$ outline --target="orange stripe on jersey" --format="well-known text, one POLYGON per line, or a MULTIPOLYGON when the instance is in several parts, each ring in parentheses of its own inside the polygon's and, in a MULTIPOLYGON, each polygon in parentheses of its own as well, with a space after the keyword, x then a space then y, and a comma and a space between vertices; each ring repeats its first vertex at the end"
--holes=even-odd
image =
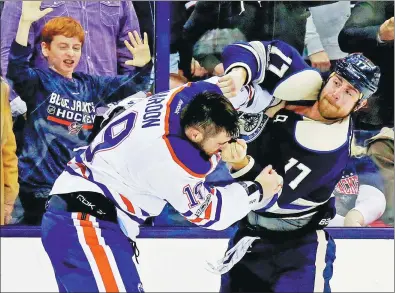
POLYGON ((196 218, 196 219, 189 221, 193 223, 198 223, 204 220, 203 218, 196 218))
POLYGON ((204 219, 210 219, 212 207, 212 202, 210 202, 210 203, 205 211, 205 214, 204 219))
POLYGON ((187 172, 191 175, 198 178, 203 178, 207 175, 205 174, 199 174, 192 171, 179 160, 171 145, 170 141, 168 140, 167 136, 169 133, 169 126, 170 110, 170 106, 172 101, 176 95, 187 87, 188 87, 192 84, 190 82, 183 86, 181 87, 174 92, 168 102, 167 101, 166 109, 165 122, 164 120, 165 126, 165 133, 163 136, 163 138, 165 142, 174 161, 187 172))
POLYGON ((86 166, 84 164, 76 162, 75 164, 80 168, 82 175, 86 180, 87 178, 87 177, 85 173, 86 173, 86 166))
MULTIPOLYGON (((99 242, 96 230, 93 226, 93 223, 89 221, 89 214, 86 220, 81 220, 80 223, 82 227, 85 240, 91 251, 98 268, 100 274, 103 281, 104 287, 105 285, 106 292, 119 292, 118 285, 117 287, 116 281, 107 256, 103 247, 99 242)), ((80 219, 81 213, 78 213, 78 219, 80 219)))
POLYGON ((55 116, 48 116, 47 119, 51 121, 56 122, 56 123, 68 126, 72 123, 69 121, 68 121, 54 117, 55 116))
POLYGON ((133 205, 132 205, 131 201, 129 201, 126 197, 121 194, 120 195, 120 196, 122 200, 126 206, 128 211, 134 214, 135 214, 135 210, 133 205))
MULTIPOLYGON (((56 122, 56 123, 68 126, 73 123, 71 122, 66 120, 60 119, 56 117, 52 116, 48 115, 50 116, 47 116, 47 119, 51 121, 56 122)), ((84 124, 82 127, 82 128, 87 129, 88 129, 88 130, 93 128, 93 126, 92 124, 88 125, 89 124, 84 124)))

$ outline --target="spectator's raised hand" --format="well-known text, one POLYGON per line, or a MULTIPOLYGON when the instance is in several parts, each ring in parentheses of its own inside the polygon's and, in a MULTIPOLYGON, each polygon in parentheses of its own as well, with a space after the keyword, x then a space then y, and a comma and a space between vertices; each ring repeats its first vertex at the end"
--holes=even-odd
POLYGON ((144 40, 142 41, 137 31, 133 31, 133 35, 130 31, 128 34, 130 40, 130 44, 127 40, 124 41, 125 45, 131 53, 134 59, 125 61, 125 64, 131 66, 142 67, 148 63, 151 59, 150 49, 149 49, 147 33, 144 33, 144 40))
POLYGON ((391 18, 385 21, 380 27, 379 32, 379 36, 382 41, 393 41, 394 39, 394 17, 391 17, 391 18))
POLYGON ((317 68, 321 72, 325 72, 330 70, 331 65, 330 60, 328 54, 324 51, 320 51, 309 56, 310 62, 311 60, 311 65, 313 68, 317 68))
POLYGON ((54 8, 48 8, 44 10, 40 10, 40 8, 42 1, 23 1, 22 5, 21 20, 22 21, 32 23, 38 20, 44 16, 54 10, 52 9, 54 8))
POLYGON ((230 98, 235 97, 240 91, 245 82, 247 75, 246 70, 243 68, 240 67, 232 69, 232 71, 222 77, 218 79, 218 85, 222 92, 225 97, 230 98))

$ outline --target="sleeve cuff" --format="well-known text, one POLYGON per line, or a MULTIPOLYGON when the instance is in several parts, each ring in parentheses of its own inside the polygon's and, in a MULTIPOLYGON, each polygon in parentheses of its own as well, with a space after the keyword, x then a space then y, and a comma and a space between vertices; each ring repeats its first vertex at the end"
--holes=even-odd
POLYGON ((247 72, 247 76, 244 85, 246 85, 250 83, 252 78, 251 71, 251 70, 247 64, 242 62, 237 62, 232 64, 225 70, 225 74, 228 74, 232 69, 236 67, 240 67, 244 68, 247 72))
POLYGON ((254 182, 256 185, 259 191, 260 195, 258 203, 259 202, 261 202, 263 198, 263 190, 262 186, 258 181, 254 181, 254 182))
POLYGON ((313 54, 320 52, 325 51, 323 46, 319 38, 318 39, 314 38, 310 40, 308 41, 310 42, 306 43, 307 53, 307 55, 310 56, 313 54))
POLYGON ((14 55, 21 56, 26 55, 28 56, 32 52, 31 45, 28 43, 26 47, 21 45, 18 43, 17 43, 15 39, 14 39, 11 45, 10 50, 13 54, 14 55))
POLYGON ((248 156, 249 161, 248 165, 241 169, 233 173, 231 173, 232 178, 238 178, 244 175, 250 171, 253 167, 255 163, 255 161, 252 157, 248 155, 247 158, 248 156))

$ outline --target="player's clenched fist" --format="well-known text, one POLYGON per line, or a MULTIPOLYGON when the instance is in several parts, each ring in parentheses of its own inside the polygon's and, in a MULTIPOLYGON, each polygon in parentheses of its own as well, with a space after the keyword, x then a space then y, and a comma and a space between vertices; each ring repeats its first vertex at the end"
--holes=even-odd
POLYGON ((277 193, 281 191, 283 184, 283 179, 272 167, 272 165, 269 165, 263 169, 260 174, 256 177, 255 181, 259 182, 261 184, 263 191, 263 198, 270 198, 277 193))
POLYGON ((218 85, 222 92, 225 97, 230 98, 235 97, 240 91, 246 80, 247 74, 246 70, 244 68, 238 67, 233 69, 232 70, 232 71, 222 77, 218 79, 218 85))
POLYGON ((226 162, 231 164, 234 163, 238 163, 242 161, 246 156, 247 152, 247 146, 246 142, 242 139, 237 139, 236 141, 232 142, 229 143, 222 148, 221 154, 222 160, 226 162))

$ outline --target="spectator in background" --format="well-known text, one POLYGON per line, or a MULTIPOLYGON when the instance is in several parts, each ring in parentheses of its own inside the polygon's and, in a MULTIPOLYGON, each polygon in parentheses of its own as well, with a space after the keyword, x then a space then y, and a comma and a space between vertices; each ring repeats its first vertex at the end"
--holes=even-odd
POLYGON ((246 41, 246 38, 242 32, 238 28, 230 29, 225 28, 223 29, 215 29, 208 31, 198 40, 194 46, 193 51, 193 56, 196 60, 207 72, 207 74, 211 76, 214 75, 218 76, 224 74, 224 70, 223 65, 221 62, 221 56, 224 49, 228 45, 233 43, 242 41, 246 41))
MULTIPOLYGON (((124 46, 124 41, 128 39, 128 32, 136 31, 140 32, 138 19, 131 1, 42 1, 41 9, 52 8, 52 11, 33 24, 29 34, 28 42, 32 45, 33 49, 30 65, 36 68, 48 68, 47 62, 41 51, 41 32, 44 26, 47 22, 55 17, 64 16, 69 16, 75 19, 81 24, 84 29, 85 37, 85 43, 82 52, 80 62, 75 70, 81 72, 94 75, 111 76, 127 74, 135 71, 134 66, 125 66, 125 61, 130 59, 130 51, 124 46)), ((6 1, 4 7, 3 16, 1 20, 1 64, 3 76, 7 71, 8 59, 11 43, 15 38, 21 13, 22 5, 22 1, 6 1)))
POLYGON ((394 227, 394 201, 395 197, 394 186, 394 129, 385 127, 378 134, 367 141, 367 152, 377 166, 384 180, 386 203, 386 208, 384 213, 381 219, 385 224, 394 227))
MULTIPOLYGON (((122 99, 136 92, 138 87, 133 80, 134 72, 121 76, 95 76, 73 71, 78 67, 84 44, 84 31, 80 23, 69 17, 60 17, 51 19, 44 27, 41 35, 42 39, 42 53, 48 59, 49 68, 35 68, 30 65, 29 58, 33 50, 28 44, 28 35, 33 23, 52 11, 52 7, 40 10, 40 1, 24 1, 20 20, 15 40, 11 44, 7 77, 13 81, 15 90, 28 105, 28 116, 24 133, 24 138, 26 142, 19 157, 19 181, 21 188, 12 219, 14 223, 39 224, 45 208, 45 204, 54 181, 60 175, 68 161, 72 158, 74 148, 85 146, 93 125, 95 117, 95 109, 99 106, 122 99)), ((125 61, 125 65, 129 65, 142 67, 151 60, 146 33, 143 43, 135 30, 133 35, 129 32, 129 37, 133 47, 126 41, 124 42, 134 59, 125 61)))
POLYGON ((306 8, 329 3, 333 1, 239 1, 198 1, 195 6, 194 10, 184 26, 183 35, 184 49, 180 57, 180 66, 188 80, 191 76, 190 67, 194 45, 204 33, 212 29, 237 28, 242 32, 248 41, 257 40, 266 40, 268 41, 276 39, 284 41, 297 49, 302 55, 304 44, 306 21, 310 14, 306 8))
MULTIPOLYGON (((138 16, 140 27, 140 33, 142 34, 143 32, 147 33, 148 37, 148 41, 150 52, 155 52, 154 47, 155 42, 154 40, 155 34, 154 29, 155 31, 155 24, 154 17, 155 19, 154 10, 154 1, 133 1, 133 5, 138 16)), ((144 90, 152 92, 154 91, 153 86, 155 79, 154 65, 150 74, 141 74, 135 77, 138 82, 144 85, 144 90)))
POLYGON ((139 22, 139 23, 136 24, 140 26, 140 33, 146 32, 148 36, 149 47, 151 52, 154 52, 154 46, 155 42, 154 41, 155 33, 154 28, 155 30, 155 24, 154 17, 155 19, 154 6, 154 1, 134 1, 130 1, 130 3, 135 10, 135 14, 137 14, 139 22))
MULTIPOLYGON (((170 88, 177 87, 180 81, 184 79, 183 72, 179 70, 180 54, 184 57, 185 44, 182 39, 182 30, 185 23, 189 17, 192 12, 197 1, 173 1, 169 4, 171 5, 170 16, 170 65, 169 63, 170 71, 170 88)), ((198 67, 192 59, 191 66, 198 67)), ((190 69, 190 71, 194 73, 195 69, 190 69)))
POLYGON ((361 52, 379 66, 382 74, 378 91, 369 101, 367 109, 362 109, 356 118, 356 128, 367 130, 380 130, 383 126, 394 127, 394 23, 394 1, 366 1, 358 2, 352 10, 351 14, 344 27, 339 35, 339 45, 342 51, 350 53, 355 52, 361 52))
MULTIPOLYGON (((124 62, 129 58, 129 52, 123 42, 128 39, 127 33, 135 30, 140 31, 139 22, 132 1, 42 1, 41 9, 52 8, 52 12, 33 24, 32 29, 29 34, 29 42, 33 48, 30 66, 38 68, 47 68, 48 65, 41 51, 41 44, 40 35, 45 23, 57 16, 70 16, 80 22, 85 31, 85 43, 80 61, 76 71, 94 75, 113 76, 135 72, 135 68, 131 66, 125 66, 124 62)), ((10 47, 12 42, 15 38, 22 7, 22 1, 7 1, 4 5, 3 15, 1 19, 1 68, 2 76, 6 76, 10 47)), ((23 129, 25 125, 25 119, 18 116, 26 113, 27 109, 25 102, 24 103, 11 87, 10 95, 11 109, 16 122, 14 129, 17 140, 18 152, 23 146, 23 129)), ((142 73, 135 77, 136 82, 143 83, 149 83, 149 73, 142 73)), ((104 112, 105 107, 100 107, 98 113, 104 112)))
MULTIPOLYGON (((83 49, 81 59, 76 71, 94 75, 111 76, 127 74, 135 71, 134 66, 125 66, 125 62, 129 57, 129 51, 124 45, 124 41, 128 39, 127 33, 135 30, 140 32, 139 22, 132 1, 43 1, 40 9, 52 8, 52 12, 33 24, 32 29, 29 34, 29 43, 33 46, 32 57, 30 60, 30 66, 37 68, 47 68, 48 64, 41 52, 41 44, 40 35, 43 28, 47 22, 55 17, 62 16, 70 16, 80 22, 85 32, 85 45, 83 49)), ((15 38, 19 20, 21 15, 22 1, 7 1, 4 5, 3 15, 1 18, 1 64, 2 76, 6 75, 8 63, 8 59, 11 43, 15 38)), ((12 110, 16 116, 26 110, 21 101, 12 90, 10 97, 12 110)))
POLYGON ((305 53, 308 57, 309 63, 312 67, 316 68, 322 72, 328 72, 335 64, 337 60, 346 57, 348 54, 341 51, 338 42, 338 35, 351 13, 351 6, 350 1, 338 1, 338 2, 326 5, 310 8, 311 15, 308 17, 306 25, 305 48, 305 53))
POLYGON ((357 227, 362 227, 369 226, 380 218, 383 214, 386 207, 386 199, 384 195, 384 183, 383 178, 374 162, 370 157, 366 155, 366 148, 356 145, 354 138, 351 145, 351 157, 350 157, 341 179, 337 184, 333 193, 335 196, 336 216, 330 221, 329 226, 342 227, 342 226, 357 227))
POLYGON ((1 122, 0 126, 1 130, 1 134, 0 173, 0 184, 1 182, 0 191, 0 225, 8 224, 11 219, 11 214, 15 200, 18 194, 19 189, 18 180, 18 160, 16 154, 16 144, 14 135, 12 129, 12 120, 10 106, 8 98, 9 88, 7 84, 1 79, 1 122))

